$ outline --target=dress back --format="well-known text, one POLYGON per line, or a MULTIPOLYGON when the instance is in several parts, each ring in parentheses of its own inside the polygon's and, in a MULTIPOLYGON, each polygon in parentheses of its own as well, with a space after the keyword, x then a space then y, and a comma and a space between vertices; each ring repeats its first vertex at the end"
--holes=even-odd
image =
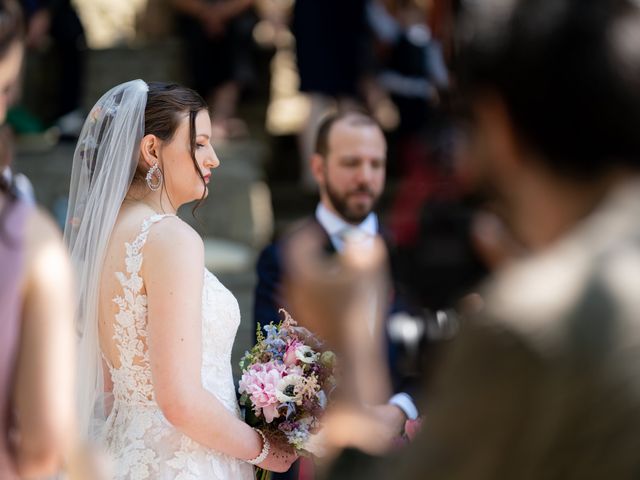
MULTIPOLYGON (((116 272, 122 292, 113 298, 118 308, 115 318, 113 335, 118 351, 119 365, 108 364, 113 386, 113 407, 107 420, 104 441, 114 463, 114 480, 172 480, 178 478, 186 480, 251 480, 254 472, 249 464, 207 448, 186 436, 167 421, 156 402, 152 379, 147 339, 148 331, 147 296, 142 293, 145 280, 139 275, 144 259, 144 246, 151 226, 171 215, 155 215, 143 221, 140 233, 132 242, 125 244, 126 252, 125 260, 126 272, 116 272)), ((231 413, 240 418, 231 368, 231 351, 240 319, 239 307, 235 297, 203 266, 204 282, 202 296, 202 385, 224 405, 231 413)))

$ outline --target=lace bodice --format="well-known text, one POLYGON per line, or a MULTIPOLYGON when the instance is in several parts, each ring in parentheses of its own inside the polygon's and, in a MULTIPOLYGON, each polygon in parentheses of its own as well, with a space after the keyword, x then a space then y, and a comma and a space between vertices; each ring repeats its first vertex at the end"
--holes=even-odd
MULTIPOLYGON (((144 282, 140 275, 143 259, 143 249, 151 226, 169 215, 154 215, 143 222, 139 235, 130 243, 125 244, 125 272, 116 272, 123 293, 112 298, 118 307, 114 325, 114 337, 121 361, 117 367, 108 363, 113 383, 114 408, 107 422, 106 442, 116 461, 116 478, 129 479, 173 478, 190 479, 210 478, 217 479, 253 477, 250 466, 231 457, 208 450, 182 434, 169 424, 156 404, 152 381, 147 340, 147 296, 142 292, 144 282)), ((216 277, 203 267, 204 282, 202 300, 202 383, 227 409, 239 416, 231 365, 231 351, 240 319, 239 307, 235 298, 219 281, 216 277)))

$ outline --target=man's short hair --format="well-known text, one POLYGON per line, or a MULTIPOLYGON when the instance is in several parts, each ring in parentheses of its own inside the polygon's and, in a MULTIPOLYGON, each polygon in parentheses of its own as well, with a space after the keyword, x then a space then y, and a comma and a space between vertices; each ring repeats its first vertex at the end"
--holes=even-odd
POLYGON ((552 170, 559 174, 588 179, 617 166, 640 167, 640 3, 635 0, 464 0, 457 27, 459 51, 457 66, 461 88, 470 100, 484 92, 495 92, 503 99, 518 133, 552 170))
POLYGON ((329 137, 333 126, 340 121, 344 121, 353 126, 375 126, 382 130, 378 122, 370 116, 362 112, 354 111, 332 113, 323 118, 319 124, 317 131, 314 152, 326 158, 329 150, 329 137))

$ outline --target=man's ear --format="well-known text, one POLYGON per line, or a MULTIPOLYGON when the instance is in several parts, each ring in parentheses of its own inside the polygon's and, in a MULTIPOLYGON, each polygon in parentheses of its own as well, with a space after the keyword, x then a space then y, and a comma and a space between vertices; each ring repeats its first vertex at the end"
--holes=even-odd
POLYGON ((475 100, 474 111, 482 129, 486 144, 489 148, 492 157, 502 172, 510 172, 521 165, 525 157, 526 146, 513 121, 508 108, 502 97, 496 94, 487 94, 475 100))
POLYGON ((325 173, 324 164, 325 160, 324 157, 317 153, 314 153, 311 157, 310 161, 311 163, 311 171, 318 185, 324 185, 325 181, 325 173))
POLYGON ((159 139, 155 135, 149 134, 144 136, 141 142, 140 147, 140 154, 143 161, 149 168, 159 162, 159 157, 158 153, 159 147, 159 139))

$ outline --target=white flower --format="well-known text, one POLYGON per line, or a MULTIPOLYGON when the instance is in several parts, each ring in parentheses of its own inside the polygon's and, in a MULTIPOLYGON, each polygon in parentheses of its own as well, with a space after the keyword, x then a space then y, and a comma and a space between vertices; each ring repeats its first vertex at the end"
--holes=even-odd
POLYGON ((300 345, 302 346, 297 347, 295 352, 296 356, 301 362, 309 364, 315 362, 319 358, 319 354, 315 352, 310 347, 305 345, 300 345))
POLYGON ((301 402, 301 397, 298 392, 299 388, 304 382, 304 378, 299 375, 287 375, 280 381, 276 389, 276 398, 281 402, 301 402))

